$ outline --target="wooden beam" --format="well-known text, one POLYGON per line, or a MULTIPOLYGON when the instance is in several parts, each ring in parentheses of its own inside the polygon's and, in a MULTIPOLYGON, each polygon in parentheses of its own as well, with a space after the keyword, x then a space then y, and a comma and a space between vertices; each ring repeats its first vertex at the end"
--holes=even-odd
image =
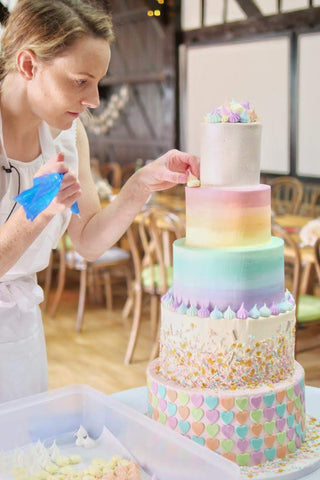
POLYGON ((168 149, 172 148, 172 139, 170 138, 155 139, 133 138, 124 137, 120 138, 110 136, 110 137, 103 136, 103 143, 107 145, 112 145, 124 147, 159 147, 164 149, 168 149))
POLYGON ((236 0, 236 1, 240 7, 248 17, 257 17, 262 16, 262 14, 260 10, 253 0, 236 0))
POLYGON ((137 22, 145 20, 149 20, 149 19, 147 15, 147 7, 131 10, 128 9, 127 11, 119 13, 116 13, 112 15, 112 20, 115 26, 116 25, 122 25, 126 24, 130 22, 137 22))
POLYGON ((207 27, 188 31, 181 32, 181 43, 187 44, 202 43, 206 43, 214 41, 218 41, 231 40, 244 37, 248 37, 250 35, 275 32, 289 32, 299 30, 311 29, 320 26, 320 6, 314 8, 262 17, 251 17, 244 21, 235 22, 207 27))

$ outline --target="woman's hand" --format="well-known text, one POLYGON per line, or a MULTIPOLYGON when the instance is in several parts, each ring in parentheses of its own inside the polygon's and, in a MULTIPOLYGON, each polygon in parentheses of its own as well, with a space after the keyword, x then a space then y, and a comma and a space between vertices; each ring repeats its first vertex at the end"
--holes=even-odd
POLYGON ((72 204, 78 200, 81 195, 81 189, 80 184, 75 175, 69 171, 68 166, 64 162, 64 155, 60 152, 57 156, 52 158, 41 167, 35 176, 39 176, 51 173, 61 173, 64 175, 61 184, 59 192, 50 204, 45 211, 52 215, 63 212, 65 210, 71 207, 72 204))
POLYGON ((151 162, 136 172, 134 177, 139 178, 142 188, 149 194, 153 192, 168 189, 180 183, 187 183, 188 173, 190 172, 198 178, 200 174, 199 160, 196 156, 175 150, 171 150, 159 158, 151 162))

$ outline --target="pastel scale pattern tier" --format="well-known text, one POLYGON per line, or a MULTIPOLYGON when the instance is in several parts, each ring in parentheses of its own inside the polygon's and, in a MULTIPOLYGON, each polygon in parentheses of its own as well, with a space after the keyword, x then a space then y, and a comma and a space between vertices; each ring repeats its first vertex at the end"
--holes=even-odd
POLYGON ((254 465, 279 458, 283 458, 292 453, 305 441, 305 412, 304 369, 296 362, 294 374, 285 381, 252 390, 240 389, 233 391, 222 391, 211 389, 189 389, 165 378, 159 372, 159 363, 156 359, 149 365, 147 373, 149 394, 148 399, 148 415, 156 421, 189 438, 199 444, 205 446, 242 466, 247 465, 254 465))
POLYGON ((186 245, 184 238, 176 240, 173 245, 173 269, 174 273, 173 292, 178 301, 183 302, 188 305, 212 307, 216 306, 222 311, 229 307, 233 310, 238 310, 243 302, 246 309, 250 310, 255 304, 259 307, 265 304, 269 305, 280 302, 285 293, 284 282, 284 263, 283 240, 274 236, 269 243, 252 247, 208 249, 195 247, 186 245))
POLYGON ((271 199, 270 186, 260 185, 256 187, 232 189, 208 187, 194 188, 186 188, 186 245, 209 248, 251 246, 268 243, 271 238, 271 199))
POLYGON ((262 128, 260 123, 253 123, 237 124, 227 123, 203 123, 201 126, 201 147, 200 156, 201 160, 200 171, 200 175, 201 185, 222 186, 240 186, 259 185, 260 181, 260 154, 261 132, 262 128))
POLYGON ((187 387, 197 387, 226 389, 245 388, 256 388, 261 385, 286 379, 294 371, 295 317, 295 309, 279 315, 272 315, 265 317, 241 319, 237 318, 227 319, 218 319, 207 317, 191 316, 170 310, 163 305, 162 310, 160 345, 160 372, 164 377, 187 387))

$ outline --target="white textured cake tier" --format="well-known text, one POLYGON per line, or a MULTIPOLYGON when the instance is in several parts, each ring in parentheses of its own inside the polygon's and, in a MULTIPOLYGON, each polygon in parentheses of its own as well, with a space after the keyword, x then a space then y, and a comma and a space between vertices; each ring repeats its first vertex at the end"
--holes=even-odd
POLYGON ((161 374, 167 378, 189 387, 203 387, 227 389, 243 387, 254 388, 261 385, 286 379, 293 372, 294 360, 295 328, 295 309, 278 315, 273 315, 266 317, 239 319, 240 318, 222 319, 186 315, 168 309, 162 304, 162 311, 159 366, 161 374))
POLYGON ((293 453, 305 440, 305 412, 304 371, 300 364, 295 363, 294 372, 287 380, 250 390, 246 389, 230 390, 187 388, 167 379, 159 373, 159 363, 156 359, 149 365, 147 373, 149 394, 148 399, 148 415, 156 421, 202 445, 220 454, 242 466, 259 464, 279 458, 283 458, 293 453))
POLYGON ((224 186, 248 186, 253 185, 257 186, 260 182, 260 155, 261 133, 262 127, 260 123, 201 123, 201 149, 200 156, 201 160, 200 173, 201 185, 224 186))

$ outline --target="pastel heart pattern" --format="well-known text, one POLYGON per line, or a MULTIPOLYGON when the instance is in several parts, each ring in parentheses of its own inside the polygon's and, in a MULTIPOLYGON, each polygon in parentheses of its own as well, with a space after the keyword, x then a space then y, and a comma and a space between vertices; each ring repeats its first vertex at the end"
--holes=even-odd
POLYGON ((171 402, 175 402, 177 398, 177 394, 176 392, 172 390, 168 390, 168 396, 171 402))
POLYGON ((190 411, 188 407, 182 406, 181 405, 178 409, 178 411, 182 419, 182 420, 186 420, 189 416, 190 415, 190 411))
POLYGON ((153 394, 152 398, 152 402, 151 402, 154 407, 157 407, 159 403, 159 399, 155 396, 153 394))
POLYGON ((294 388, 293 386, 289 386, 286 390, 287 397, 290 401, 293 397, 294 393, 294 388))
POLYGON ((213 437, 220 431, 220 429, 219 425, 215 424, 211 425, 206 425, 206 430, 209 435, 213 437))
POLYGON ((205 425, 203 423, 199 422, 196 422, 192 423, 192 429, 197 436, 200 436, 203 432, 205 428, 205 425))
POLYGON ((158 384, 154 382, 152 382, 151 387, 151 389, 154 395, 156 395, 158 391, 158 384))
POLYGON ((276 440, 276 435, 266 435, 264 439, 265 444, 268 448, 272 448, 276 440))
POLYGON ((275 412, 275 407, 268 407, 264 409, 263 414, 264 412, 264 416, 268 421, 269 419, 269 421, 273 419, 275 412))
POLYGON ((250 416, 253 422, 258 423, 259 423, 262 417, 263 413, 262 409, 257 409, 259 410, 253 410, 250 412, 250 416))
POLYGON ((298 383, 294 384, 294 391, 296 395, 299 395, 301 389, 299 381, 298 383))
POLYGON ((296 445, 296 446, 298 449, 301 448, 302 444, 302 440, 301 437, 296 437, 295 441, 296 445))
POLYGON ((237 412, 235 415, 237 422, 242 425, 246 423, 248 419, 249 415, 249 412, 247 411, 239 411, 241 412, 237 412))
POLYGON ((205 442, 205 439, 200 437, 194 436, 192 436, 192 440, 199 444, 199 445, 204 446, 205 442))
POLYGON ((153 410, 153 414, 152 418, 157 421, 158 421, 159 417, 159 412, 155 407, 153 410))
POLYGON ((259 437, 262 431, 263 427, 261 423, 257 423, 259 424, 254 424, 250 426, 250 429, 252 433, 255 437, 259 437))
POLYGON ((164 425, 166 424, 167 418, 166 414, 162 411, 160 412, 159 413, 159 422, 163 424, 164 425))
POLYGON ((278 431, 282 432, 284 430, 286 423, 286 419, 284 418, 279 418, 277 419, 276 420, 276 427, 278 431))
POLYGON ((292 400, 288 402, 287 403, 287 410, 290 415, 293 411, 294 407, 294 401, 292 400))
POLYGON ((265 422, 264 427, 265 431, 269 434, 271 435, 273 433, 275 426, 275 421, 273 420, 274 421, 265 422))
POLYGON ((301 411, 299 410, 298 409, 295 413, 295 418, 296 422, 299 422, 301 418, 301 411))
POLYGON ((168 412, 170 416, 174 416, 175 415, 177 411, 177 407, 174 403, 168 402, 167 406, 168 412))
POLYGON ((230 424, 232 421, 234 417, 234 413, 231 411, 222 411, 221 414, 221 420, 222 420, 224 424, 230 424))
POLYGON ((194 393, 191 397, 191 401, 196 408, 198 408, 203 404, 204 400, 204 399, 203 395, 195 394, 194 393))
POLYGON ((206 416, 210 423, 216 423, 218 421, 219 417, 219 411, 215 410, 209 410, 207 411, 206 412, 206 416))
POLYGON ((277 448, 277 457, 282 459, 286 457, 287 453, 287 447, 286 445, 282 445, 277 448))
POLYGON ((271 392, 273 393, 268 393, 264 395, 264 401, 267 407, 271 407, 275 399, 275 393, 271 392))
POLYGON ((277 405, 276 408, 277 415, 281 418, 283 417, 286 409, 286 405, 285 403, 281 403, 277 405))
POLYGON ((300 408, 301 406, 301 401, 300 396, 297 396, 294 401, 296 408, 300 408))
POLYGON ((305 431, 302 431, 301 436, 302 443, 303 442, 305 442, 305 431))
POLYGON ((249 453, 241 453, 236 456, 237 462, 240 466, 246 466, 248 463, 250 458, 249 453))
POLYGON ((247 408, 248 404, 248 399, 247 397, 243 397, 241 398, 237 398, 235 401, 237 407, 241 410, 245 410, 247 408))
POLYGON ((286 393, 285 390, 281 390, 276 393, 276 397, 277 401, 281 404, 285 398, 286 393))
POLYGON ((158 392, 161 398, 164 399, 166 395, 167 391, 165 387, 161 385, 158 385, 158 392))
POLYGON ((222 453, 222 456, 226 458, 232 462, 235 462, 236 458, 235 454, 233 453, 222 453))
POLYGON ((234 403, 234 398, 230 397, 222 397, 220 401, 221 404, 225 410, 229 410, 233 407, 234 403))
POLYGON ((294 453, 294 452, 296 449, 295 441, 293 440, 292 440, 288 442, 287 446, 288 450, 290 453, 294 453))
POLYGON ((230 439, 224 439, 222 440, 221 441, 221 446, 224 451, 228 453, 231 451, 234 445, 234 441, 230 439))
POLYGON ((295 425, 295 431, 298 437, 299 436, 301 435, 302 427, 301 429, 301 424, 299 421, 299 423, 295 425))
POLYGON ((221 431, 224 436, 228 438, 231 438, 233 436, 234 432, 234 427, 231 425, 224 425, 221 427, 221 431))
POLYGON ((251 458, 254 465, 256 465, 262 463, 263 455, 264 455, 262 451, 259 451, 251 453, 251 458))
POLYGON ((152 407, 149 403, 148 408, 148 416, 152 418, 152 407))
POLYGON ((164 412, 165 411, 167 407, 167 403, 166 400, 165 400, 161 398, 159 402, 159 407, 162 412, 164 412))
POLYGON ((295 433, 295 429, 292 427, 293 428, 289 428, 287 431, 287 436, 289 440, 292 440, 294 437, 295 433))
POLYGON ((250 404, 254 409, 258 409, 259 408, 262 401, 262 397, 260 394, 259 396, 253 397, 250 398, 250 404))
POLYGON ((191 414, 193 418, 197 421, 198 421, 202 419, 204 415, 204 411, 202 409, 193 407, 191 409, 191 414))
POLYGON ((178 398, 180 402, 183 406, 185 406, 189 403, 190 399, 189 395, 183 392, 179 392, 178 394, 178 398))
POLYGON ((290 415, 288 415, 287 418, 287 423, 290 428, 293 426, 294 422, 294 415, 292 414, 290 415))
POLYGON ((237 441, 237 446, 241 453, 245 453, 247 450, 249 446, 249 441, 246 439, 242 438, 237 441))
POLYGON ((210 450, 214 451, 218 448, 220 443, 218 439, 210 438, 211 439, 206 439, 206 445, 210 450))
POLYGON ((218 404, 218 397, 212 396, 208 396, 205 398, 205 402, 209 409, 211 410, 215 409, 218 404))
POLYGON ((304 388, 304 378, 301 378, 300 381, 300 386, 303 391, 304 388))
POLYGON ((171 429, 175 430, 177 426, 178 422, 176 418, 174 417, 169 417, 168 419, 168 423, 171 428, 171 429))
POLYGON ((252 438, 250 441, 250 443, 252 447, 255 451, 259 451, 261 448, 263 444, 263 439, 260 437, 256 438, 252 438))
POLYGON ((187 432, 190 430, 191 426, 189 422, 188 421, 180 420, 178 423, 180 429, 183 434, 189 433, 187 432))
POLYGON ((249 430, 247 425, 240 425, 242 426, 237 426, 235 429, 236 433, 240 438, 244 438, 247 435, 248 431, 249 430))
POLYGON ((283 445, 286 439, 286 432, 280 432, 276 434, 277 440, 280 445, 283 445))
POLYGON ((269 461, 273 461, 275 457, 276 453, 276 449, 274 448, 266 448, 264 452, 266 457, 269 461))

